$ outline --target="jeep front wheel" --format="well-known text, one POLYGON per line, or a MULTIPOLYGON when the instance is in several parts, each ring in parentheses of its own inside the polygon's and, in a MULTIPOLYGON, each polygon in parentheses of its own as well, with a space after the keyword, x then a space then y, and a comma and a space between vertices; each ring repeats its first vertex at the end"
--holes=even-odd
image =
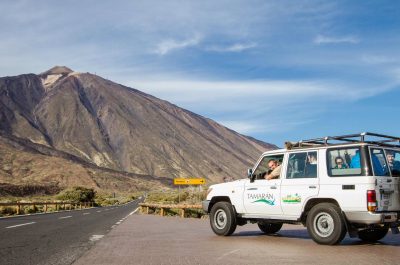
POLYGON ((264 232, 266 234, 273 234, 277 232, 282 228, 283 224, 284 223, 274 223, 264 222, 260 222, 259 221, 258 226, 262 232, 264 232))
POLYGON ((218 202, 212 206, 210 214, 210 221, 211 227, 215 234, 223 236, 228 236, 232 234, 235 230, 237 226, 236 216, 233 208, 231 204, 227 202, 218 202))
POLYGON ((358 232, 358 235, 361 240, 368 242, 375 242, 385 237, 388 232, 389 229, 387 228, 371 228, 369 229, 365 229, 358 232))
POLYGON ((329 203, 320 203, 313 207, 308 214, 306 223, 308 232, 314 241, 320 244, 329 245, 334 245, 340 243, 343 239, 346 233, 345 222, 340 212, 340 209, 336 205, 329 203))

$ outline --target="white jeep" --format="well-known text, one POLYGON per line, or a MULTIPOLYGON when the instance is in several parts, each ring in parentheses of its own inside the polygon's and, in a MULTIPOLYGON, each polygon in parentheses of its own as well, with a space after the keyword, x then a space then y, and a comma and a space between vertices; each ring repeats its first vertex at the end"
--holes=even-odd
POLYGON ((228 236, 234 232, 237 226, 256 222, 263 233, 270 234, 278 232, 284 223, 291 224, 304 224, 314 242, 331 245, 340 243, 347 233, 352 237, 358 237, 362 240, 372 242, 382 239, 390 228, 394 234, 399 233, 400 203, 400 138, 372 133, 363 133, 350 135, 320 138, 286 143, 286 148, 263 153, 253 169, 248 169, 248 178, 210 186, 207 192, 207 197, 203 204, 203 209, 210 214, 211 229, 218 235, 228 236), (268 166, 276 162, 281 168, 279 177, 268 180, 264 177, 270 174, 268 166))

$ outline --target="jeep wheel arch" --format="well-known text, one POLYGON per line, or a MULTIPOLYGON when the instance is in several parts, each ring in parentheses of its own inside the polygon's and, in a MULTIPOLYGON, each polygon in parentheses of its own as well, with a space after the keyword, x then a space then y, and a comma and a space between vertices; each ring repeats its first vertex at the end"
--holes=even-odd
POLYGON ((341 208, 338 202, 335 200, 331 198, 310 198, 306 203, 303 209, 300 219, 300 220, 304 226, 306 223, 307 216, 310 210, 316 205, 322 203, 330 203, 336 205, 340 210, 341 208))
POLYGON ((208 208, 208 210, 209 214, 214 204, 222 201, 225 202, 227 202, 231 204, 231 201, 229 197, 227 196, 214 196, 216 197, 212 197, 212 199, 210 201, 208 208))

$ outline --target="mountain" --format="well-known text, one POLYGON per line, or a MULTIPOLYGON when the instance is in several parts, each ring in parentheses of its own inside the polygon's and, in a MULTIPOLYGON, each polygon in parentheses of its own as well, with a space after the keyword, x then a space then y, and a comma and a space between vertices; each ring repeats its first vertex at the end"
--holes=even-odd
POLYGON ((43 146, 12 136, 7 136, 0 133, 0 196, 11 194, 35 194, 39 193, 48 194, 54 194, 66 187, 83 186, 97 190, 112 192, 123 192, 127 193, 167 187, 170 184, 168 180, 164 178, 117 171, 105 168, 101 168, 71 155, 43 146))
POLYGON ((58 151, 102 168, 164 178, 185 177, 204 177, 213 182, 219 182, 226 178, 242 178, 247 167, 254 163, 261 153, 277 147, 242 135, 211 120, 135 89, 118 84, 89 73, 79 73, 63 66, 57 66, 41 74, 25 74, 17 76, 0 78, 0 131, 5 135, 27 140, 39 146, 58 151))

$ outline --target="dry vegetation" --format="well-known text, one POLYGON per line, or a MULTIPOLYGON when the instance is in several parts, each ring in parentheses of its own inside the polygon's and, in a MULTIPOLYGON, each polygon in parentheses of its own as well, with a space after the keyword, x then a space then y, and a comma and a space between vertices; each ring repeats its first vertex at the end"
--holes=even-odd
MULTIPOLYGON (((63 190, 56 194, 52 195, 43 195, 15 196, 0 196, 0 201, 12 203, 19 202, 45 202, 66 201, 76 203, 93 202, 95 206, 107 206, 111 205, 122 204, 136 199, 143 194, 142 192, 130 193, 118 193, 96 192, 94 189, 81 187, 75 187, 63 190)), ((20 214, 26 214, 31 213, 44 212, 44 205, 37 205, 35 206, 25 206, 21 207, 20 214)), ((16 207, 8 206, 0 206, 0 217, 18 214, 16 207)), ((57 211, 56 206, 50 204, 47 208, 47 212, 57 211)), ((62 205, 58 210, 65 210, 62 205)))
MULTIPOLYGON (((165 191, 154 191, 149 193, 146 199, 146 203, 165 204, 173 204, 196 205, 201 204, 201 201, 205 200, 206 196, 206 190, 199 191, 198 189, 191 187, 185 189, 181 189, 180 192, 176 189, 165 191)), ((186 209, 186 215, 190 217, 196 218, 200 218, 205 215, 204 211, 200 209, 186 209)), ((179 209, 169 209, 165 212, 167 216, 175 216, 180 214, 179 209)), ((149 213, 154 214, 159 214, 159 210, 150 209, 149 213)))

